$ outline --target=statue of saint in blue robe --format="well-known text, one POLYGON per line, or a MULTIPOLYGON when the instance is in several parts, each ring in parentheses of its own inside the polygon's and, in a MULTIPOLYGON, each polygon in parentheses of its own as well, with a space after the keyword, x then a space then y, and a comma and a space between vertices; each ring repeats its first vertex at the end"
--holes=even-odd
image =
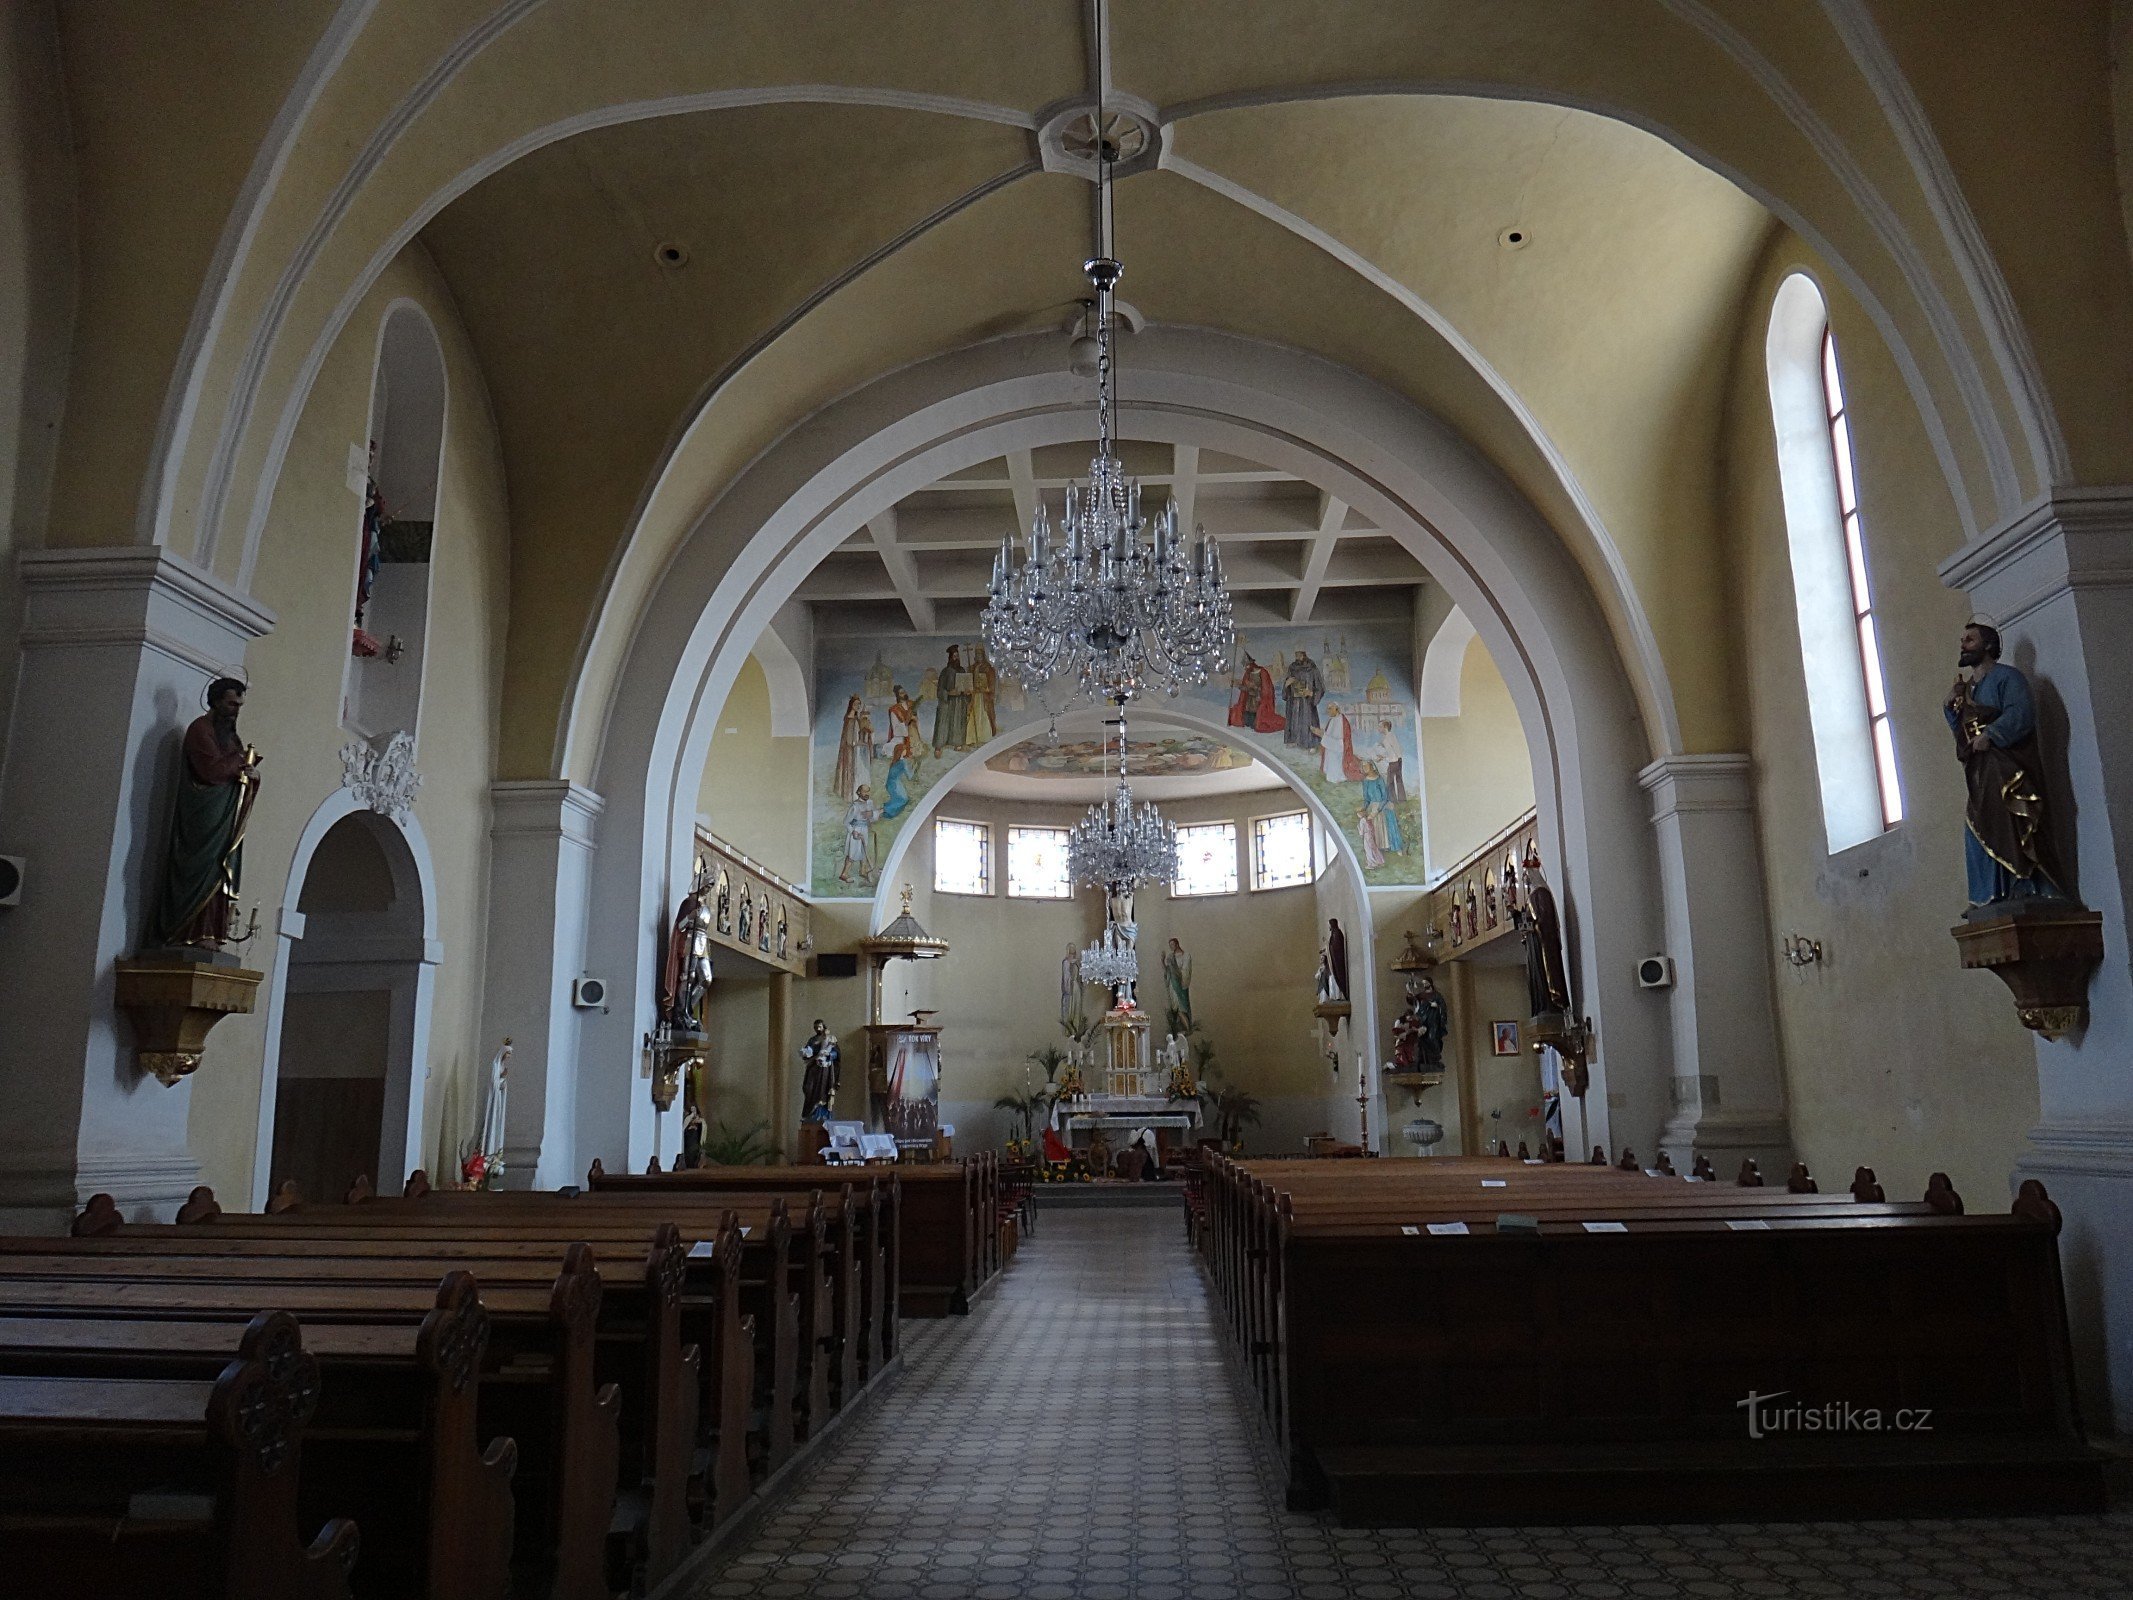
POLYGON ((2064 894, 2045 823, 2045 806, 2032 691, 2022 672, 1994 660, 1943 708, 1969 781, 1965 844, 1968 901, 1972 910, 2006 901, 2064 894), (1972 749, 1979 733, 1985 739, 1985 749, 1972 749))

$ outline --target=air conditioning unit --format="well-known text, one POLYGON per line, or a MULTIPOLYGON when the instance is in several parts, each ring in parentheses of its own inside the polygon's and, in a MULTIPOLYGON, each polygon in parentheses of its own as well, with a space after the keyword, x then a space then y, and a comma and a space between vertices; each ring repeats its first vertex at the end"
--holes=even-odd
POLYGON ((575 979, 572 984, 572 1004, 579 1009, 607 1011, 608 1007, 608 989, 604 979, 589 977, 575 979))
POLYGON ((26 871, 26 862, 24 858, 0 855, 0 907, 20 906, 23 879, 26 871))
POLYGON ((1639 986, 1646 989, 1660 989, 1672 987, 1675 981, 1674 963, 1671 958, 1664 955, 1654 954, 1642 959, 1637 966, 1636 973, 1639 986))

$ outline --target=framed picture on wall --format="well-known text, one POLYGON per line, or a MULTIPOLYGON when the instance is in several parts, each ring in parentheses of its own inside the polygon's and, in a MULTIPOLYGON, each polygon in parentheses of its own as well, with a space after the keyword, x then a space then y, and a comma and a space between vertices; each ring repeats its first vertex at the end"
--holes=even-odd
POLYGON ((1520 1042, 1519 1024, 1515 1021, 1505 1020, 1491 1022, 1492 1052, 1495 1056, 1513 1056, 1519 1054, 1520 1042))

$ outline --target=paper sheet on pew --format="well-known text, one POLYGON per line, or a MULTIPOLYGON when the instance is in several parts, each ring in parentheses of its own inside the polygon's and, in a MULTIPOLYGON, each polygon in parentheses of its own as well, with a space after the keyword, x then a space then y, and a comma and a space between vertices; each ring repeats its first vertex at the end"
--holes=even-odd
POLYGON ((1507 1180, 1497 1179, 1482 1179, 1481 1186, 1485 1188, 1503 1188, 1507 1186, 1507 1180))
POLYGON ((1726 1223, 1727 1229, 1735 1231, 1770 1231, 1770 1222, 1762 1219, 1729 1219, 1726 1223))
POLYGON ((1627 1224, 1617 1221, 1585 1221, 1582 1225, 1583 1230, 1589 1233, 1628 1233, 1627 1224))
MULTIPOLYGON (((692 1243, 688 1254, 690 1258, 700 1258, 709 1257, 715 1254, 716 1240, 700 1240, 692 1243)), ((745 1238, 750 1233, 752 1225, 740 1225, 739 1230, 740 1235, 745 1238)))

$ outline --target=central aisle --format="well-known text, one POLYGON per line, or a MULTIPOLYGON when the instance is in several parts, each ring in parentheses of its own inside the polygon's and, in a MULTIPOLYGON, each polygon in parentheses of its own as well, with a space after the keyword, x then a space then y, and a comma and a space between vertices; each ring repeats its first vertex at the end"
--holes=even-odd
POLYGON ((1924 1595, 2111 1596, 2133 1593, 2133 1517, 1732 1527, 1341 1530, 1284 1508, 1225 1358, 1177 1209, 1047 1211, 994 1292, 967 1318, 905 1324, 905 1370, 854 1428, 830 1441, 824 1460, 694 1592, 698 1597, 804 1597, 820 1600, 1399 1600, 1409 1597, 1612 1597, 1924 1595))

